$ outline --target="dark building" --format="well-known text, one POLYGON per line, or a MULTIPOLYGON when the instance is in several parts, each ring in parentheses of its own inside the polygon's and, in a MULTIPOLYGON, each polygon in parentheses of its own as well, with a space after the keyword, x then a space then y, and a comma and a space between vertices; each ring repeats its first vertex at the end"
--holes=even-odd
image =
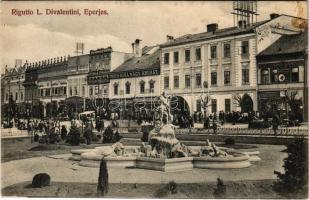
POLYGON ((258 100, 259 110, 264 113, 270 115, 275 111, 279 111, 282 119, 287 119, 292 120, 296 119, 300 121, 308 121, 308 107, 307 62, 307 47, 308 35, 307 31, 292 35, 284 35, 274 43, 263 51, 257 56, 258 72, 258 100))

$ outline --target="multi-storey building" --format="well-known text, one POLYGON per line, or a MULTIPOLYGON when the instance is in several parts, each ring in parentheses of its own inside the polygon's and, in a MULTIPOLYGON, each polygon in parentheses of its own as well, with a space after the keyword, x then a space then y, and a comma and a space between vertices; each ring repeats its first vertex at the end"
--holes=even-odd
POLYGON ((23 83, 25 79, 25 66, 15 66, 14 68, 10 69, 6 68, 4 73, 1 77, 1 99, 3 100, 1 106, 2 104, 2 110, 3 116, 7 116, 8 112, 13 109, 12 106, 14 106, 14 111, 17 117, 18 116, 25 115, 26 111, 24 103, 25 93, 25 89, 23 85, 23 83))
POLYGON ((127 118, 129 113, 136 116, 142 112, 140 110, 149 111, 153 108, 154 109, 156 98, 160 96, 160 52, 159 45, 141 48, 141 40, 137 40, 132 44, 134 56, 123 63, 109 74, 110 82, 110 92, 109 90, 110 104, 113 112, 118 112, 121 118, 127 118))
POLYGON ((88 96, 88 90, 87 77, 89 70, 89 54, 85 55, 81 55, 68 58, 68 64, 66 73, 67 77, 67 98, 64 105, 65 105, 67 110, 70 111, 77 112, 81 112, 85 110, 86 108, 86 99, 88 96))
POLYGON ((271 19, 246 25, 246 21, 239 21, 238 26, 222 29, 218 29, 218 24, 207 24, 207 32, 196 34, 188 34, 175 39, 169 36, 167 42, 161 45, 162 50, 161 57, 161 72, 162 76, 161 81, 163 89, 180 100, 185 102, 183 109, 188 110, 192 113, 201 110, 200 96, 204 93, 209 94, 211 101, 208 111, 212 113, 216 113, 222 110, 226 112, 241 110, 245 112, 252 110, 257 110, 257 74, 256 55, 285 34, 294 34, 305 28, 303 26, 306 20, 284 15, 271 14, 271 19), (241 98, 243 102, 241 107, 234 101, 237 97, 241 98))
POLYGON ((67 73, 66 75, 68 63, 66 57, 60 57, 56 58, 50 59, 36 63, 38 67, 38 87, 40 95, 40 100, 42 103, 44 108, 43 112, 43 116, 54 116, 59 108, 59 102, 65 100, 67 96, 68 89, 67 84, 67 73))
POLYGON ((307 55, 308 31, 297 34, 283 36, 270 46, 263 51, 257 56, 258 68, 258 100, 259 110, 271 116, 272 112, 279 111, 282 116, 283 115, 282 119, 289 117, 296 118, 301 121, 308 120, 308 98, 307 55))
POLYGON ((106 48, 103 48, 95 50, 91 50, 89 56, 89 73, 87 78, 87 82, 89 86, 89 90, 88 93, 90 98, 96 97, 97 98, 108 98, 109 84, 109 80, 108 75, 111 70, 113 70, 126 60, 132 56, 131 54, 122 52, 114 51, 111 46, 106 48))

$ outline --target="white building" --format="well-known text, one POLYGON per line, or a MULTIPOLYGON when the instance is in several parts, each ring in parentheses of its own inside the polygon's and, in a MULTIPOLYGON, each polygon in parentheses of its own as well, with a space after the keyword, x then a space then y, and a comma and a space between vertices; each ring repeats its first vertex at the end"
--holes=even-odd
POLYGON ((208 112, 217 113, 222 110, 226 112, 237 111, 241 109, 242 111, 257 110, 257 73, 256 55, 278 39, 284 34, 295 34, 304 28, 303 24, 305 20, 297 18, 291 16, 272 14, 270 19, 245 26, 246 21, 240 21, 237 27, 218 29, 218 24, 207 24, 207 32, 196 34, 188 34, 175 39, 169 36, 167 42, 161 45, 162 50, 161 57, 161 76, 162 89, 166 91, 171 95, 176 96, 185 103, 184 109, 189 110, 191 114, 197 111, 201 111, 200 98, 202 94, 209 94, 211 98, 211 104, 208 108, 208 112), (234 99, 237 96, 242 97, 245 103, 242 109, 236 105, 234 99), (207 88, 203 87, 205 81, 209 87, 207 88))

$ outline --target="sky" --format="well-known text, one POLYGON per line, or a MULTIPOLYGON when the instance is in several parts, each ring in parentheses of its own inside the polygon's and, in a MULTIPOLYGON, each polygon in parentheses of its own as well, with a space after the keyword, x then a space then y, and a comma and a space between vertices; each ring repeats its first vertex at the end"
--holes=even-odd
MULTIPOLYGON (((83 42, 85 45, 85 53, 89 53, 90 49, 104 48, 110 46, 116 51, 131 52, 131 43, 137 38, 142 39, 142 46, 158 44, 165 42, 167 34, 176 37, 187 34, 197 33, 206 31, 206 25, 210 23, 218 23, 220 28, 233 26, 232 1, 214 2, 216 1, 196 2, 187 2, 183 1, 179 2, 161 2, 157 1, 151 2, 97 2, 82 1, 78 2, 69 1, 61 2, 58 1, 54 2, 19 2, 6 1, 0 3, 0 20, 1 24, 0 37, 0 73, 4 71, 6 65, 13 67, 16 59, 28 60, 28 62, 34 62, 50 58, 71 55, 75 55, 75 50, 76 42, 83 42), (83 15, 64 16, 48 15, 44 14, 45 9, 80 9, 82 14, 84 9, 95 10, 99 9, 107 11, 108 15, 100 16, 89 16, 83 15), (34 11, 34 15, 17 16, 12 14, 12 9, 23 10, 29 9, 34 11), (44 15, 35 15, 37 8, 44 15)), ((286 14, 300 17, 307 18, 307 2, 287 1, 263 1, 258 3, 258 21, 268 19, 270 13, 286 14)))

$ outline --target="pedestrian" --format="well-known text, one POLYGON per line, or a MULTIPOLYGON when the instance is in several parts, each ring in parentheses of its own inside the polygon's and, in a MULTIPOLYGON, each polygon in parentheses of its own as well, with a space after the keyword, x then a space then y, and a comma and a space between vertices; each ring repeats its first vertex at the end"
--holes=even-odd
POLYGON ((204 129, 209 129, 210 124, 210 120, 209 117, 206 117, 204 121, 204 129))
POLYGON ((67 135, 67 130, 65 125, 62 125, 61 132, 61 139, 64 141, 66 139, 67 135))
POLYGON ((213 118, 213 124, 212 129, 213 127, 213 133, 216 134, 217 132, 217 124, 215 118, 213 118))
POLYGON ((279 116, 275 113, 274 112, 272 119, 272 126, 274 133, 274 135, 277 135, 277 132, 279 124, 279 116))
POLYGON ((86 144, 89 145, 91 144, 91 137, 93 133, 92 134, 92 129, 90 123, 87 123, 86 129, 85 130, 84 135, 86 139, 86 144))

